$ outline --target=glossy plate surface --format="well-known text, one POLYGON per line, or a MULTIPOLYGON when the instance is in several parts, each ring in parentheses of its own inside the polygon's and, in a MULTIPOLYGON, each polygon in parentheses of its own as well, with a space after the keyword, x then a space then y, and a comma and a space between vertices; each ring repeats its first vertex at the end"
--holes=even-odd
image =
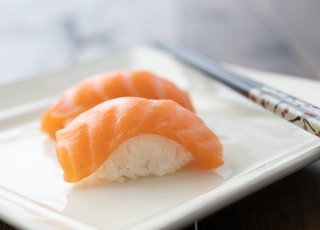
MULTIPOLYGON (((0 87, 0 210, 1 218, 16 226, 33 229, 152 229, 184 226, 233 202, 285 176, 318 159, 320 143, 319 139, 266 111, 234 92, 187 66, 183 65, 163 52, 147 47, 139 47, 117 53, 104 59, 84 65, 74 67, 68 70, 0 87), (162 177, 155 177, 120 183, 109 183, 97 186, 88 183, 70 184, 63 182, 62 173, 55 156, 54 142, 39 132, 39 121, 41 114, 56 98, 62 90, 89 75, 115 69, 148 69, 168 78, 189 92, 198 113, 220 138, 224 146, 225 165, 214 171, 200 171, 188 167, 173 175, 162 177)), ((246 74, 256 79, 266 82, 303 99, 319 105, 316 99, 320 97, 319 82, 304 80, 242 69, 234 70, 246 74)))

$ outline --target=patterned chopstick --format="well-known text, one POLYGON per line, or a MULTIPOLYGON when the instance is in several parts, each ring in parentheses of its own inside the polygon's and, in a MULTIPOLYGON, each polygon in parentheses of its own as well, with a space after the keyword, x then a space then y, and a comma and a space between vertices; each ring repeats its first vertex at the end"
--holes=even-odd
POLYGON ((201 71, 212 78, 231 88, 268 110, 314 135, 320 137, 320 108, 293 96, 287 94, 281 91, 256 81, 234 73, 228 71, 218 64, 199 54, 180 46, 164 41, 157 41, 156 46, 170 53, 179 60, 201 71))

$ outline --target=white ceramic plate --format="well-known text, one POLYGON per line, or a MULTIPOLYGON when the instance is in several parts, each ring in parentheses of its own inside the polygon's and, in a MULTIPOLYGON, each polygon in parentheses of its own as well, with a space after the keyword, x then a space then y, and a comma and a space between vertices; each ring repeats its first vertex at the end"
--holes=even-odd
MULTIPOLYGON (((18 227, 33 229, 153 229, 184 226, 237 200, 266 185, 271 183, 316 160, 319 156, 320 141, 315 137, 269 113, 228 89, 191 68, 181 64, 166 54, 150 48, 141 47, 128 50, 89 64, 75 67, 69 70, 0 87, 0 212, 2 219, 18 227), (39 131, 39 119, 42 112, 57 96, 66 87, 91 74, 114 69, 141 69, 148 69, 170 79, 189 91, 198 113, 221 139, 224 146, 225 165, 214 171, 198 171, 188 167, 171 176, 149 178, 121 183, 109 183, 99 187, 88 184, 76 185, 65 183, 62 178, 62 172, 55 158, 54 143, 39 131)), ((307 100, 320 97, 318 91, 319 83, 292 79, 244 70, 237 70, 276 85, 288 91, 305 84, 309 92, 300 91, 300 96, 307 100)))

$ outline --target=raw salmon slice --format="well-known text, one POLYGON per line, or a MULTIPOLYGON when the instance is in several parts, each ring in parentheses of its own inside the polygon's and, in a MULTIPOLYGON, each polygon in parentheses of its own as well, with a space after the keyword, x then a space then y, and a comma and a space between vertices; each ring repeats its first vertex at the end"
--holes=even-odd
POLYGON ((136 97, 122 97, 104 102, 83 113, 73 120, 67 126, 56 133, 57 139, 57 146, 56 148, 58 159, 64 171, 64 180, 70 182, 76 182, 88 176, 98 169, 122 143, 129 139, 142 135, 148 134, 159 135, 177 143, 182 146, 193 155, 195 162, 204 169, 213 169, 222 165, 223 161, 222 156, 223 148, 218 136, 214 134, 196 114, 172 100, 155 100, 136 97))
POLYGON ((184 91, 171 82, 148 71, 137 70, 135 71, 115 71, 91 77, 84 80, 63 92, 59 99, 51 107, 46 110, 42 116, 41 123, 41 128, 43 132, 48 134, 51 138, 55 139, 55 135, 56 131, 63 128, 73 119, 85 111, 100 103, 114 98, 128 96, 142 97, 152 99, 170 99, 175 101, 189 110, 194 111, 189 95, 184 91))

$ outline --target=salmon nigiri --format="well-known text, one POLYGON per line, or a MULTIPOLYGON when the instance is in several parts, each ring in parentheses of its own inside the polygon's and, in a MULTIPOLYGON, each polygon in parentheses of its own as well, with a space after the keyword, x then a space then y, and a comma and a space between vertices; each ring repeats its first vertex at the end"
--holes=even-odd
POLYGON ((118 97, 129 96, 143 97, 151 99, 171 99, 190 110, 194 111, 190 98, 186 92, 178 88, 175 84, 148 71, 137 71, 115 71, 91 77, 84 80, 63 92, 58 101, 45 111, 42 117, 41 124, 41 128, 43 132, 48 134, 51 138, 55 139, 55 135, 56 131, 64 127, 70 121, 83 112, 104 101, 118 97))
POLYGON ((94 173, 100 177, 113 181, 119 181, 129 178, 134 178, 152 175, 164 175, 176 171, 193 160, 201 167, 207 169, 213 169, 223 164, 222 153, 222 145, 219 139, 196 114, 171 100, 155 100, 136 97, 123 97, 104 102, 83 113, 73 120, 67 126, 56 133, 57 141, 56 149, 59 162, 63 168, 65 182, 77 182, 94 173))

